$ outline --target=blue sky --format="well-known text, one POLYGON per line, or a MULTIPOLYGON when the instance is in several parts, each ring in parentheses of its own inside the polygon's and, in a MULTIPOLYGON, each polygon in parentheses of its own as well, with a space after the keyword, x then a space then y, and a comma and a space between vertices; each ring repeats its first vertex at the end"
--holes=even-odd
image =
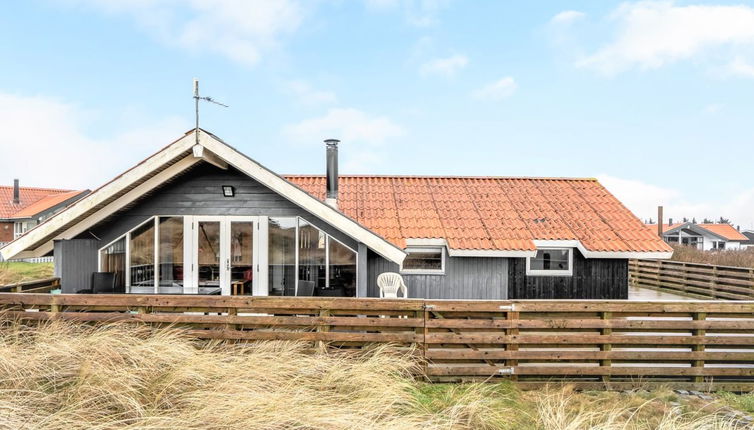
POLYGON ((610 2, 606 1, 520 2, 439 0, 189 1, 157 0, 64 0, 8 2, 0 19, 0 114, 3 184, 18 176, 25 185, 94 188, 179 136, 193 125, 191 78, 200 78, 202 92, 231 106, 202 105, 202 126, 279 173, 323 173, 324 167, 323 138, 340 137, 342 173, 597 177, 643 219, 654 215, 657 204, 664 204, 670 217, 728 217, 745 228, 754 226, 754 2, 610 2))

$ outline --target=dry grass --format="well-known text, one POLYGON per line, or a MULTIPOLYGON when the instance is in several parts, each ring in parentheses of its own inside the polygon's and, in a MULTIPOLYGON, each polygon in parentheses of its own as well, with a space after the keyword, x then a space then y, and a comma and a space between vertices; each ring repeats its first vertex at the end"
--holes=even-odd
POLYGON ((6 321, 0 330, 0 429, 237 429, 577 429, 734 429, 734 424, 714 415, 694 414, 670 408, 666 399, 654 397, 643 398, 616 393, 575 393, 566 387, 534 392, 521 392, 508 384, 433 385, 419 382, 411 376, 417 369, 413 359, 382 347, 359 353, 348 352, 310 353, 300 344, 272 342, 241 345, 193 342, 175 331, 120 324, 92 327, 56 322, 33 328, 6 321))
POLYGON ((53 276, 53 263, 36 263, 14 262, 0 262, 0 286, 23 281, 48 278, 53 276))
POLYGON ((686 246, 674 245, 674 252, 671 260, 678 261, 718 265, 740 267, 750 267, 754 268, 754 248, 749 248, 741 250, 703 251, 686 246))

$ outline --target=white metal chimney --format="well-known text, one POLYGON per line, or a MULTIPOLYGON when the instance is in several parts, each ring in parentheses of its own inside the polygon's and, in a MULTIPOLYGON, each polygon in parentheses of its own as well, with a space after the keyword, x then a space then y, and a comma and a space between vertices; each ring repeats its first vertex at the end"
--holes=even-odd
POLYGON ((336 139, 328 139, 324 141, 326 145, 326 196, 325 203, 338 210, 338 145, 340 141, 336 139))

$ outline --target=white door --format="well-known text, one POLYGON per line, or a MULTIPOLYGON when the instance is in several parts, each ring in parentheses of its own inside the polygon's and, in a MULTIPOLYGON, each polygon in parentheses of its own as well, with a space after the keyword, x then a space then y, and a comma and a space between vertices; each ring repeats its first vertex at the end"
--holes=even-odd
POLYGON ((191 230, 188 236, 186 255, 192 260, 187 265, 190 271, 187 293, 234 295, 266 295, 266 261, 266 229, 262 217, 210 216, 185 217, 189 222, 191 230))

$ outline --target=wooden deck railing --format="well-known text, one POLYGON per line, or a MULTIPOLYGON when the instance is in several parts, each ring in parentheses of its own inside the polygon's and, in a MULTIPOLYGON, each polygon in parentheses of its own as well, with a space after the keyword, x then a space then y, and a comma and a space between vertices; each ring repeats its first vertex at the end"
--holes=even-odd
POLYGON ((662 260, 629 260, 629 267, 630 281, 632 285, 643 288, 648 288, 665 292, 704 299, 741 300, 754 300, 754 268, 746 268, 722 266, 662 260))
POLYGON ((60 278, 54 277, 52 278, 47 278, 43 279, 19 282, 12 284, 0 286, 0 292, 12 292, 35 293, 46 293, 58 288, 60 288, 60 278))
POLYGON ((581 388, 624 389, 662 385, 691 389, 754 390, 754 301, 723 302, 539 301, 441 301, 414 299, 292 298, 258 297, 16 294, 0 294, 0 307, 8 317, 31 322, 58 319, 92 323, 119 321, 176 327, 199 339, 223 339, 235 341, 290 340, 309 342, 314 346, 324 346, 357 348, 376 343, 388 343, 400 348, 410 348, 425 359, 424 373, 434 381, 513 379, 526 388, 565 380, 581 388))

